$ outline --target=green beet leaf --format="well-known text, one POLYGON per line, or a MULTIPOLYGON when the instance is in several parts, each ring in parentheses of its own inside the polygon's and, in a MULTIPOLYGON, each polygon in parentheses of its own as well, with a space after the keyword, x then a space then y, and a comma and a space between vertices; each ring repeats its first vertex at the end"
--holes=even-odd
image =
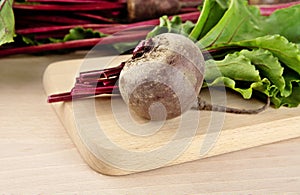
POLYGON ((179 25, 182 24, 180 17, 176 16, 173 17, 172 20, 169 20, 168 16, 163 16, 159 18, 159 25, 155 27, 152 31, 148 33, 147 38, 150 38, 163 33, 169 32, 173 32, 176 27, 177 29, 175 30, 179 31, 178 28, 179 25))
POLYGON ((295 71, 300 75, 300 51, 297 45, 288 41, 285 37, 278 35, 265 35, 267 36, 260 37, 253 39, 246 40, 221 44, 217 44, 212 47, 213 48, 234 47, 240 47, 257 48, 261 48, 269 51, 288 67, 295 71))
POLYGON ((13 42, 14 33, 14 29, 15 25, 14 18, 13 10, 12 8, 13 0, 0 0, 0 45, 2 45, 6 43, 13 42))
POLYGON ((300 102, 300 87, 299 89, 300 83, 300 79, 298 74, 294 71, 288 68, 285 68, 284 73, 283 75, 285 79, 286 85, 285 89, 288 94, 288 96, 283 96, 277 92, 271 99, 275 106, 276 107, 284 106, 293 107, 298 106, 300 102))
POLYGON ((220 76, 227 77, 235 80, 244 81, 260 81, 261 79, 259 73, 260 72, 254 68, 256 67, 252 65, 250 60, 246 57, 237 53, 233 53, 235 54, 230 54, 226 56, 224 60, 217 61, 213 60, 207 60, 206 62, 205 79, 206 81, 210 81, 215 79, 220 76))
POLYGON ((285 90, 286 94, 288 94, 289 95, 282 96, 282 95, 278 93, 273 96, 272 100, 274 103, 275 107, 286 106, 291 107, 298 106, 300 102, 299 100, 300 96, 298 98, 295 96, 299 95, 300 91, 299 92, 300 81, 299 74, 294 71, 288 68, 285 68, 283 75, 286 83, 285 90))
MULTIPOLYGON (((215 26, 200 39, 197 44, 198 44, 200 48, 204 48, 208 49, 214 45, 229 43, 234 41, 238 41, 252 39, 266 34, 262 29, 263 23, 262 16, 261 16, 258 8, 253 6, 248 6, 247 1, 241 0, 230 0, 228 8, 224 14, 215 26)), ((214 0, 207 0, 212 1, 214 0)))
POLYGON ((269 94, 270 88, 270 83, 266 78, 260 81, 254 82, 253 82, 247 87, 238 87, 238 81, 236 81, 230 78, 226 77, 219 77, 214 80, 215 81, 205 83, 204 86, 205 87, 213 87, 224 86, 237 92, 241 94, 244 99, 249 99, 251 98, 253 94, 253 90, 256 90, 268 96, 271 94, 269 94))
MULTIPOLYGON (((233 90, 241 94, 243 98, 247 99, 251 98, 254 90, 258 91, 268 96, 272 96, 271 92, 278 89, 275 85, 272 85, 268 78, 261 79, 260 75, 264 76, 264 74, 260 73, 256 67, 261 66, 266 66, 265 68, 273 65, 263 65, 258 63, 261 59, 259 58, 264 58, 263 54, 267 52, 265 52, 256 50, 254 51, 243 50, 243 51, 227 55, 224 60, 218 60, 220 61, 212 60, 206 60, 205 85, 203 85, 207 87, 216 86, 224 86, 233 90), (256 56, 257 54, 261 54, 260 56, 256 56), (251 64, 255 62, 258 64, 251 64)), ((278 70, 278 75, 282 75, 282 70, 278 70)), ((259 67, 259 69, 265 69, 260 67, 259 67)), ((272 60, 269 61, 272 62, 272 60)), ((283 82, 284 85, 284 79, 283 82)))
POLYGON ((204 8, 203 12, 200 16, 198 21, 190 36, 195 38, 194 31, 201 35, 205 34, 205 36, 198 36, 198 43, 201 48, 210 48, 211 46, 221 44, 238 41, 251 39, 267 35, 273 35, 278 34, 283 36, 291 42, 296 43, 300 43, 300 5, 297 5, 282 9, 277 10, 271 15, 266 17, 261 15, 258 8, 254 6, 249 6, 245 0, 230 0, 228 9, 224 12, 217 9, 214 10, 209 8, 218 3, 214 0, 206 0, 204 4, 204 8), (208 14, 214 16, 216 20, 207 20, 208 14), (209 31, 205 30, 204 25, 209 27, 209 31), (209 9, 208 13, 204 12, 209 9), (217 21, 219 23, 212 23, 217 21), (211 24, 215 26, 209 26, 211 24))
POLYGON ((287 97, 283 97, 279 96, 279 97, 276 96, 271 98, 272 102, 273 102, 275 107, 278 108, 282 106, 293 107, 297 107, 300 103, 300 86, 295 86, 293 89, 292 93, 291 95, 287 97))
MULTIPOLYGON (((300 101, 300 19, 300 5, 298 5, 278 10, 269 16, 262 16, 258 8, 254 6, 249 6, 246 0, 205 0, 202 11, 196 25, 189 25, 189 37, 202 49, 209 50, 215 60, 207 60, 206 65, 205 82, 204 87, 222 85, 239 93, 246 99, 251 98, 254 90, 270 97, 272 102, 276 108, 284 105, 290 107, 299 105, 300 101)), ((171 20, 165 20, 153 31, 157 34, 164 32, 171 32, 180 33, 183 24, 175 25, 171 20), (174 27, 179 30, 171 31, 174 27)))
POLYGON ((159 18, 160 24, 154 28, 151 32, 148 33, 147 38, 150 38, 160 34, 169 32, 173 33, 182 34, 186 36, 188 36, 194 28, 195 24, 190 21, 186 21, 184 24, 179 16, 175 16, 170 20, 167 16, 163 16, 159 18))
POLYGON ((289 40, 290 42, 299 43, 300 43, 300 5, 296 5, 288 8, 277 10, 272 14, 268 17, 265 17, 264 20, 263 27, 266 34, 279 34, 283 36, 289 40))
POLYGON ((85 39, 92 38, 99 38, 107 36, 107 35, 97 31, 90 28, 75 27, 71 29, 70 29, 68 34, 65 35, 64 38, 60 39, 54 38, 38 39, 38 40, 33 36, 22 36, 22 38, 23 42, 29 45, 39 45, 47 43, 54 43, 65 42, 75 40, 85 39))
POLYGON ((285 89, 288 93, 288 95, 291 95, 293 90, 293 86, 298 85, 299 85, 300 81, 299 75, 294 71, 290 69, 286 68, 284 72, 284 77, 286 82, 286 86, 285 89))
POLYGON ((89 28, 86 29, 81 27, 76 27, 69 30, 69 34, 65 35, 63 39, 60 41, 64 42, 74 40, 86 39, 91 38, 100 38, 106 36, 106 35, 97 31, 93 30, 89 28))
POLYGON ((239 54, 244 56, 250 60, 253 65, 255 65, 256 69, 259 70, 260 76, 263 78, 267 78, 270 82, 276 86, 280 92, 282 96, 287 96, 290 94, 289 93, 285 91, 285 80, 283 76, 283 73, 284 69, 276 57, 272 55, 272 54, 269 50, 259 49, 261 48, 250 51, 248 50, 242 50, 239 54))
POLYGON ((198 40, 203 37, 206 33, 210 31, 212 27, 214 27, 219 21, 222 17, 225 12, 228 8, 228 1, 226 0, 208 0, 204 2, 203 8, 194 29, 191 32, 189 36, 192 40, 198 40))

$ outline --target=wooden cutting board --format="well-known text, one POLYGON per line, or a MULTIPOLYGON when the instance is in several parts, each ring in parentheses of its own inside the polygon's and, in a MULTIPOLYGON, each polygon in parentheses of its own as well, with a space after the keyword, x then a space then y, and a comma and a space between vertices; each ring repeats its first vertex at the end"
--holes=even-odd
MULTIPOLYGON (((278 109, 270 108, 263 112, 255 115, 248 115, 228 114, 217 112, 190 110, 178 118, 162 122, 149 122, 138 117, 128 110, 120 96, 116 95, 112 97, 105 95, 100 97, 66 102, 52 103, 53 107, 84 160, 95 170, 103 174, 112 175, 123 175, 150 170, 236 151, 259 146, 293 138, 300 137, 300 108, 282 108, 278 109)), ((84 71, 98 69, 108 66, 114 66, 125 60, 129 56, 109 57, 87 58, 89 59, 63 61, 50 64, 44 74, 44 87, 47 95, 69 91, 72 87, 79 72, 84 71)), ((264 103, 257 100, 244 100, 238 95, 210 89, 202 92, 202 96, 213 103, 226 101, 226 106, 245 108, 254 108, 261 107, 264 103)))

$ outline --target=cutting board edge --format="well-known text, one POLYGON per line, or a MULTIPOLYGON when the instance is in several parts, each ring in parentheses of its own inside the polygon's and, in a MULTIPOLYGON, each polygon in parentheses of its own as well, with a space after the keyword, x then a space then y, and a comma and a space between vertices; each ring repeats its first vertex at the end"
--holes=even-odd
MULTIPOLYGON (((265 133, 266 137, 262 138, 257 143, 257 137, 250 136, 247 134, 251 134, 251 129, 259 125, 255 125, 233 129, 231 130, 221 131, 221 134, 219 136, 218 142, 206 155, 202 156, 199 155, 200 148, 199 148, 206 134, 202 134, 194 137, 193 141, 191 144, 183 154, 173 161, 166 165, 158 168, 166 167, 189 162, 206 158, 225 154, 243 150, 250 149, 256 147, 300 137, 300 132, 293 132, 295 131, 290 129, 288 134, 286 130, 284 134, 278 133, 275 137, 273 132, 281 132, 277 130, 280 129, 280 124, 288 122, 294 122, 300 120, 300 116, 286 119, 278 120, 275 123, 271 122, 273 127, 279 126, 279 128, 267 128, 271 131, 265 133), (252 146, 251 144, 250 146, 248 141, 244 142, 245 143, 244 147, 236 147, 241 145, 235 142, 237 141, 241 142, 245 141, 242 137, 251 137, 252 146), (273 139, 267 138, 269 133, 273 135, 273 139), (247 132, 243 132, 243 136, 239 133, 245 129, 247 129, 247 132), (282 135, 286 135, 283 139, 282 135), (229 144, 232 147, 228 147, 229 144), (228 148, 225 151, 224 148, 228 148), (198 155, 194 155, 198 153, 199 151, 198 155)), ((140 172, 142 171, 136 171, 120 169, 116 167, 110 165, 97 158, 82 141, 79 136, 77 130, 75 133, 69 130, 73 128, 76 129, 76 126, 71 114, 66 114, 66 112, 72 112, 71 103, 59 103, 52 106, 60 119, 70 137, 72 141, 76 146, 77 149, 84 160, 92 169, 102 174, 112 176, 119 176, 131 174, 140 172), (64 110, 63 112, 60 110, 64 110)), ((295 122, 293 126, 296 130, 297 126, 295 122)), ((155 169, 143 170, 146 171, 154 170, 155 169)), ((267 122, 265 125, 269 125, 267 122)), ((113 151, 110 152, 113 154, 113 151)))

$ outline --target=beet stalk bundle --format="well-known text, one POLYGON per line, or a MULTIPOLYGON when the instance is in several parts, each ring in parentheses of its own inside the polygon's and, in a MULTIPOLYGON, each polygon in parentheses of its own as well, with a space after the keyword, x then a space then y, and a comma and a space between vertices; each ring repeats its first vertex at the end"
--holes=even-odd
POLYGON ((76 82, 74 86, 70 92, 68 92, 60 94, 52 95, 48 97, 48 103, 51 103, 63 101, 70 101, 74 99, 82 98, 96 95, 105 94, 111 94, 115 89, 115 92, 118 92, 118 86, 115 85, 117 80, 118 80, 120 71, 121 71, 124 66, 124 63, 121 63, 119 66, 107 69, 100 70, 96 71, 92 71, 84 72, 80 73, 79 77, 76 78, 76 82))
MULTIPOLYGON (((26 3, 15 1, 13 5, 15 20, 15 31, 17 35, 14 43, 7 44, 0 47, 0 57, 16 54, 36 53, 67 49, 89 49, 97 44, 97 38, 100 42, 103 36, 108 36, 124 30, 147 25, 156 25, 159 23, 158 16, 164 14, 179 14, 183 21, 189 20, 194 22, 198 19, 199 13, 197 9, 197 5, 201 5, 202 0, 173 0, 180 9, 171 9, 172 13, 165 9, 163 3, 156 7, 162 11, 157 11, 158 15, 153 15, 154 19, 146 19, 136 13, 134 17, 130 19, 130 13, 138 12, 137 6, 145 1, 135 0, 76 0, 72 1, 68 0, 27 0, 26 3), (70 30, 77 27, 85 29, 91 29, 96 32, 101 32, 102 36, 86 37, 76 38, 79 40, 64 40, 64 37, 68 34, 70 30), (129 10, 131 4, 135 4, 134 9, 129 10)), ((276 10, 294 5, 300 2, 291 2, 291 3, 272 5, 261 5, 261 9, 262 15, 268 15, 276 10)), ((155 5, 160 1, 156 1, 147 2, 155 5)))
MULTIPOLYGON (((34 0, 20 1, 16 0, 13 4, 13 8, 15 20, 15 31, 17 35, 14 39, 14 43, 6 44, 0 47, 0 57, 15 54, 35 53, 53 51, 59 49, 89 49, 96 45, 95 38, 99 38, 100 42, 102 37, 111 35, 118 32, 136 27, 147 25, 156 26, 159 22, 158 17, 146 18, 140 17, 135 19, 134 24, 128 17, 130 11, 127 8, 128 1, 124 0, 76 0, 72 1, 68 0, 34 0), (73 43, 68 41, 75 41, 73 40, 66 40, 65 37, 69 35, 71 30, 76 28, 90 29, 95 32, 96 36, 84 37, 86 36, 77 37, 77 42, 73 43), (97 36, 100 32, 101 36, 97 36), (92 39, 88 41, 84 39, 92 39)), ((177 11, 176 14, 182 14, 183 19, 194 21, 198 18, 199 14, 196 6, 202 3, 198 0, 188 0, 195 3, 177 11)), ((169 12, 159 12, 166 15, 169 12)), ((162 5, 156 9, 163 9, 162 5)))
MULTIPOLYGON (((33 40, 29 42, 34 44, 30 45, 22 43, 15 41, 15 43, 7 44, 0 47, 0 57, 16 54, 24 54, 44 52, 60 50, 67 49, 90 49, 95 46, 99 42, 104 40, 104 37, 111 36, 109 43, 112 44, 114 39, 114 43, 129 41, 136 41, 146 37, 146 35, 152 30, 148 28, 159 24, 159 19, 152 19, 143 21, 131 23, 118 23, 114 22, 108 23, 82 23, 75 24, 70 21, 70 24, 56 25, 58 24, 52 25, 52 24, 45 26, 36 27, 16 28, 16 33, 21 37, 23 37, 19 39, 33 40), (94 32, 92 34, 99 34, 99 36, 81 38, 77 40, 63 40, 67 33, 76 28, 86 29, 94 32), (135 36, 133 33, 128 34, 128 28, 131 32, 136 31, 133 29, 139 29, 135 32, 135 36), (60 40, 58 41, 49 41, 49 36, 51 39, 60 40), (121 36, 121 31, 126 31, 127 35, 125 33, 121 36)), ((195 22, 199 16, 199 12, 193 12, 187 13, 180 14, 183 21, 189 20, 195 22)), ((71 20, 75 20, 73 17, 71 20)))

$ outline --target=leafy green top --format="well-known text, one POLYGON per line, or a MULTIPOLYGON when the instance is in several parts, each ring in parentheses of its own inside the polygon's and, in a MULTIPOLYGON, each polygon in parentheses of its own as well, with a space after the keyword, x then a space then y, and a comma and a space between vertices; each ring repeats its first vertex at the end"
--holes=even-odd
POLYGON ((13 0, 0 0, 0 45, 2 45, 6 43, 13 42, 14 32, 15 27, 14 16, 12 6, 13 0))
POLYGON ((182 23, 179 17, 175 17, 170 20, 165 16, 161 18, 160 25, 148 34, 148 38, 163 32, 172 32, 184 34, 194 40, 201 49, 218 51, 218 55, 212 56, 214 59, 206 60, 205 86, 214 86, 223 85, 241 94, 243 98, 250 99, 253 95, 253 90, 269 96, 275 107, 279 107, 283 105, 290 107, 298 106, 300 102, 300 14, 300 5, 298 5, 276 11, 269 16, 262 16, 256 6, 249 6, 245 0, 205 0, 201 14, 196 24, 190 22, 182 23))

